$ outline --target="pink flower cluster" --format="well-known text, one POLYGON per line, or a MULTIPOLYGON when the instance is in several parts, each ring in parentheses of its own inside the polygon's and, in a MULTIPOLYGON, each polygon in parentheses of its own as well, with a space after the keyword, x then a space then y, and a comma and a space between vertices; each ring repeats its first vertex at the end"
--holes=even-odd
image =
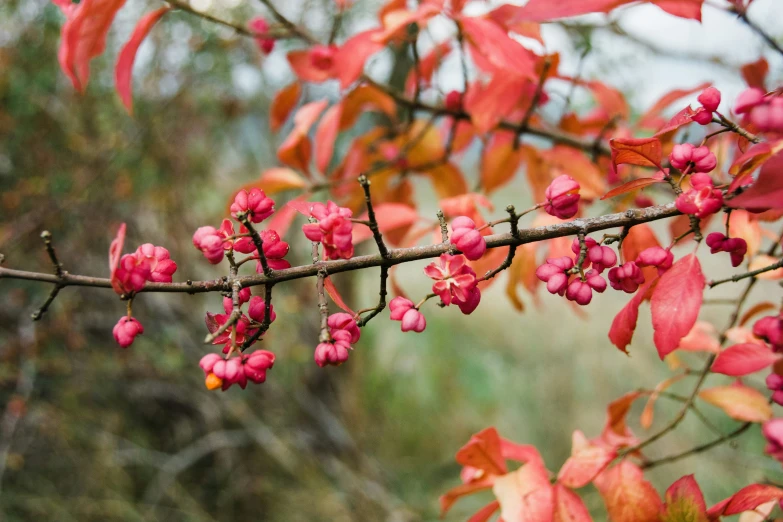
POLYGON ((775 352, 783 352, 783 314, 764 317, 755 322, 753 328, 753 335, 769 343, 775 352))
MULTIPOLYGON (((250 30, 258 35, 263 35, 267 33, 270 27, 268 22, 262 17, 255 17, 249 21, 248 26, 250 30)), ((258 47, 261 52, 266 55, 270 54, 273 50, 275 45, 275 39, 260 36, 256 36, 255 40, 258 47)))
POLYGON ((629 261, 617 267, 610 269, 607 275, 610 283, 613 289, 629 293, 635 293, 639 286, 645 283, 645 279, 641 269, 634 261, 629 261))
POLYGON ((674 256, 670 250, 659 247, 650 247, 639 253, 635 262, 638 267, 656 267, 660 276, 669 269, 673 265, 674 256))
POLYGON ((413 302, 401 296, 397 296, 389 303, 391 320, 401 321, 401 331, 404 332, 412 331, 420 333, 426 328, 426 320, 423 314, 416 307, 413 302))
POLYGON ((676 207, 681 213, 693 215, 701 219, 719 211, 723 204, 723 196, 721 191, 715 188, 711 179, 707 174, 701 173, 691 175, 690 180, 692 188, 677 197, 675 204, 676 207))
POLYGON ((758 88, 749 88, 741 93, 736 102, 734 110, 736 114, 745 114, 747 120, 751 123, 761 132, 766 132, 783 133, 783 97, 774 96, 766 97, 764 91, 758 88))
POLYGON ((352 350, 352 344, 355 344, 360 338, 360 331, 358 325, 353 317, 347 313, 337 313, 332 315, 327 319, 327 323, 329 330, 330 340, 319 343, 316 348, 314 354, 315 363, 320 367, 330 365, 339 365, 345 362, 349 356, 349 350, 352 350))
POLYGON ((719 90, 713 87, 709 87, 702 92, 698 97, 698 102, 703 106, 698 109, 692 117, 692 119, 701 125, 707 125, 712 122, 713 113, 717 111, 721 100, 721 94, 719 90))
POLYGON ((481 292, 477 285, 478 280, 473 269, 467 265, 465 256, 459 255, 442 254, 438 261, 432 263, 424 269, 425 274, 436 281, 431 290, 440 297, 442 303, 446 306, 456 304, 464 314, 468 315, 476 309, 481 299, 481 292))
POLYGON ((237 357, 226 359, 215 353, 210 353, 201 358, 199 365, 204 372, 206 387, 210 390, 221 388, 224 392, 234 384, 238 384, 243 390, 249 381, 259 384, 265 382, 267 370, 273 367, 275 360, 274 353, 264 350, 257 350, 250 354, 242 354, 237 357))
POLYGON ((123 348, 129 347, 134 341, 136 336, 144 332, 143 326, 135 318, 127 316, 123 316, 113 328, 113 335, 117 343, 123 348))
POLYGON ((726 252, 730 254, 731 263, 733 267, 739 266, 742 262, 747 251, 747 244, 745 240, 741 238, 729 238, 723 234, 718 232, 714 232, 709 234, 706 238, 706 244, 710 247, 712 255, 719 252, 726 252))
POLYGON ((318 223, 309 223, 304 225, 302 229, 305 235, 310 241, 323 243, 324 253, 327 259, 350 259, 354 253, 354 247, 352 243, 352 234, 353 224, 351 220, 352 212, 349 208, 341 207, 329 200, 326 204, 318 202, 310 204, 309 210, 310 216, 316 219, 318 223))
POLYGON ((579 183, 568 175, 561 175, 554 179, 545 192, 546 201, 544 208, 547 213, 561 219, 568 219, 572 217, 577 213, 580 196, 579 192, 580 188, 579 183))
MULTIPOLYGON (((201 251, 210 263, 217 264, 221 262, 225 253, 235 251, 245 254, 255 254, 256 264, 256 272, 263 273, 263 268, 260 261, 256 247, 246 227, 240 224, 237 233, 234 229, 234 223, 228 219, 224 219, 219 229, 209 226, 204 226, 197 229, 192 238, 194 246, 201 251)), ((251 191, 241 190, 237 193, 230 209, 234 218, 241 212, 245 212, 251 222, 258 223, 271 215, 274 211, 274 202, 258 189, 251 189, 251 191)), ((282 240, 277 232, 271 229, 257 232, 263 243, 263 252, 269 267, 275 270, 290 268, 290 263, 284 259, 290 248, 288 243, 282 240)))
POLYGON ((670 164, 681 171, 685 171, 690 167, 689 173, 705 173, 710 172, 717 166, 717 160, 715 155, 705 146, 695 147, 688 143, 676 144, 669 156, 670 164))
POLYGON ((477 229, 474 221, 466 216, 462 216, 455 218, 452 222, 452 232, 450 240, 451 244, 453 244, 464 254, 466 258, 473 261, 481 258, 486 251, 487 247, 485 239, 477 229))

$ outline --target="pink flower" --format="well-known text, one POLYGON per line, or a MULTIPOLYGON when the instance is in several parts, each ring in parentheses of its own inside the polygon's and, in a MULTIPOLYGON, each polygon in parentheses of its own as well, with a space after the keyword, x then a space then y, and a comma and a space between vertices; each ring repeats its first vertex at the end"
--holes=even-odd
POLYGON ((476 274, 466 263, 466 258, 462 255, 442 254, 437 262, 433 262, 424 269, 425 274, 436 281, 433 285, 432 291, 439 296, 443 304, 447 306, 453 302, 456 304, 467 303, 469 299, 476 299, 470 295, 477 282, 476 274))
POLYGON ((176 263, 170 259, 169 251, 165 247, 155 246, 150 243, 146 243, 138 247, 135 254, 140 260, 144 257, 149 264, 150 270, 149 281, 154 282, 172 283, 172 275, 177 269, 176 263))
POLYGON ((570 257, 565 256, 557 258, 548 258, 545 263, 538 267, 536 271, 536 276, 542 281, 547 282, 547 290, 552 294, 564 295, 568 284, 569 277, 567 273, 574 265, 573 261, 570 257))
POLYGON ((692 116, 692 120, 704 126, 709 125, 712 121, 712 112, 707 110, 704 108, 698 108, 692 116))
POLYGON ((310 51, 310 61, 313 68, 323 71, 331 71, 336 64, 334 63, 334 59, 338 51, 338 47, 334 45, 314 45, 310 51))
POLYGON ((115 274, 115 280, 124 293, 139 292, 150 278, 151 275, 150 262, 147 258, 140 258, 134 254, 125 254, 121 258, 115 274))
POLYGON ((311 216, 316 219, 318 223, 310 223, 303 226, 303 232, 310 241, 323 243, 326 259, 348 259, 352 257, 354 252, 354 247, 352 243, 352 232, 353 224, 351 220, 352 212, 349 208, 341 207, 329 200, 326 204, 320 203, 313 203, 310 208, 311 216))
POLYGON ((238 384, 243 390, 246 387, 247 379, 244 366, 240 357, 235 357, 225 360, 222 359, 216 362, 212 368, 212 373, 222 381, 222 390, 225 391, 234 384, 238 384))
MULTIPOLYGON (((251 297, 251 292, 250 288, 242 288, 238 294, 240 306, 245 303, 249 301, 251 297)), ((223 300, 224 309, 227 314, 230 314, 233 308, 233 301, 231 297, 224 297, 223 300)))
POLYGON ((778 315, 764 317, 755 322, 752 330, 753 335, 769 343, 776 352, 783 352, 783 316, 778 315))
POLYGON ((577 213, 580 197, 579 193, 580 187, 579 183, 568 175, 561 175, 554 179, 550 185, 546 188, 545 195, 547 201, 544 208, 547 213, 561 219, 567 219, 572 217, 577 213))
POLYGON ((342 313, 335 313, 328 317, 327 324, 330 329, 330 334, 333 338, 338 330, 346 331, 349 335, 349 344, 355 344, 360 338, 360 330, 354 318, 350 314, 341 312, 342 313))
POLYGON ((644 283, 644 276, 640 268, 632 261, 631 261, 609 270, 608 277, 610 284, 615 290, 620 290, 629 293, 634 293, 640 285, 644 283))
POLYGON ((211 264, 217 264, 223 259, 224 253, 224 236, 219 233, 218 230, 210 226, 205 226, 197 229, 193 236, 193 243, 196 248, 200 250, 211 264))
POLYGON ((314 353, 314 357, 316 364, 320 367, 331 365, 337 366, 345 362, 349 356, 349 352, 352 348, 347 340, 349 333, 343 330, 338 330, 338 336, 331 341, 318 344, 314 353))
POLYGON ((713 87, 709 87, 702 92, 697 99, 699 103, 701 103, 705 110, 712 112, 718 111, 717 110, 721 100, 721 94, 719 90, 713 87))
POLYGON ((456 217, 452 222, 452 232, 450 240, 465 256, 468 260, 477 260, 481 258, 487 249, 486 241, 479 231, 476 230, 475 222, 471 219, 465 216, 456 217))
POLYGON ((445 95, 444 104, 445 108, 449 111, 454 112, 460 111, 462 108, 462 95, 459 91, 453 90, 445 95))
POLYGON ((249 220, 254 223, 259 223, 271 215, 274 211, 274 201, 266 196, 263 190, 253 188, 249 192, 243 189, 237 193, 230 208, 233 217, 236 218, 239 213, 247 211, 249 220))
POLYGON ((477 285, 467 292, 466 300, 462 301, 454 301, 457 305, 463 314, 468 315, 472 313, 477 307, 480 304, 481 294, 479 287, 477 285))
POLYGON ((127 348, 133 343, 136 336, 143 333, 144 330, 142 324, 135 319, 136 318, 124 316, 116 324, 113 329, 113 335, 117 343, 123 348, 127 348))
POLYGON ((765 452, 774 458, 782 462, 783 462, 783 418, 775 418, 764 423, 762 427, 762 432, 768 443, 765 449, 765 452))
POLYGON ((702 173, 698 173, 691 176, 691 182, 692 188, 678 197, 675 202, 675 206, 681 213, 693 215, 701 219, 720 210, 723 204, 723 196, 721 191, 714 188, 711 178, 707 175, 702 173))
POLYGON ((730 253, 731 263, 733 267, 739 266, 742 262, 747 251, 747 244, 745 240, 741 238, 728 238, 722 233, 715 232, 708 235, 706 239, 706 243, 710 247, 712 255, 719 252, 725 252, 730 253))
POLYGON ((391 313, 390 316, 391 320, 401 321, 401 330, 404 332, 413 331, 419 333, 423 331, 426 327, 426 320, 422 313, 416 308, 413 302, 403 297, 399 296, 391 300, 389 305, 391 313))
MULTIPOLYGON (((269 267, 274 270, 278 270, 290 268, 291 264, 287 260, 283 259, 289 251, 290 247, 288 243, 282 240, 277 232, 271 229, 259 231, 259 235, 263 242, 263 251, 269 267)), ((263 268, 259 259, 256 264, 256 273, 263 273, 263 268)), ((256 251, 255 246, 252 251, 256 251)))
POLYGON ((596 244, 588 249, 587 258, 590 262, 593 269, 594 269, 600 274, 604 270, 615 265, 617 261, 617 255, 610 247, 596 244))
POLYGON ((636 265, 639 267, 644 267, 653 266, 657 268, 659 275, 661 275, 672 266, 674 257, 670 250, 659 247, 649 247, 638 254, 636 261, 636 265))
POLYGON ((241 253, 247 254, 257 251, 251 237, 249 237, 249 231, 245 226, 240 224, 237 234, 234 230, 234 223, 228 219, 224 219, 221 224, 220 228, 217 232, 224 240, 222 245, 224 250, 228 251, 232 249, 241 253), (245 235, 242 237, 233 237, 237 235, 245 235))
MULTIPOLYGON (((259 35, 265 35, 269 30, 269 23, 262 17, 255 17, 249 21, 248 26, 251 31, 259 35)), ((265 38, 258 35, 255 39, 257 45, 263 54, 270 54, 274 48, 275 44, 275 40, 271 38, 265 38)))
POLYGON ((769 390, 773 391, 772 398, 773 402, 783 406, 783 375, 778 374, 774 372, 767 376, 766 381, 766 385, 769 390))
MULTIPOLYGON (((254 321, 261 324, 264 320, 266 312, 266 304, 264 299, 259 296, 255 296, 250 299, 248 307, 248 316, 254 321)), ((276 320, 276 314, 274 310, 274 305, 270 305, 270 324, 276 320)))
MULTIPOLYGON (((214 339, 212 343, 214 345, 224 344, 223 352, 228 353, 231 346, 231 332, 236 329, 235 342, 240 345, 256 332, 256 328, 250 328, 250 321, 246 315, 242 314, 237 322, 228 328, 214 339)), ((210 333, 214 333, 224 324, 230 319, 230 309, 228 309, 225 314, 214 314, 207 311, 205 321, 207 328, 210 333)))
POLYGON ((675 145, 669 157, 671 165, 679 170, 684 171, 691 163, 693 166, 693 172, 709 172, 713 170, 717 164, 717 160, 714 154, 705 146, 695 147, 688 143, 675 145))
POLYGON ((265 382, 267 370, 273 367, 275 360, 275 356, 272 352, 264 350, 257 350, 252 353, 243 355, 242 360, 246 377, 251 381, 258 384, 265 382))
POLYGON ((764 103, 765 99, 765 94, 763 90, 754 87, 752 88, 748 88, 739 95, 735 103, 734 112, 737 114, 743 114, 748 112, 753 108, 764 103))

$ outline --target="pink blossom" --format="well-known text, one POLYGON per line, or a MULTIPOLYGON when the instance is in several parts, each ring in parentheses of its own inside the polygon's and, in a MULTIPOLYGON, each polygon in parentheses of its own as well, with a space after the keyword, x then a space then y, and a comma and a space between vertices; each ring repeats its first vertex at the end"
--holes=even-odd
POLYGON ((337 366, 345 362, 349 356, 349 352, 352 348, 345 338, 349 334, 345 331, 339 331, 339 338, 318 344, 315 350, 314 355, 315 362, 320 367, 331 365, 337 366))
POLYGON ((146 243, 138 247, 135 254, 140 260, 145 257, 149 264, 150 270, 149 281, 155 282, 172 283, 172 275, 177 269, 176 263, 170 259, 169 251, 165 247, 155 246, 150 243, 146 243))
POLYGON ((681 213, 693 215, 701 219, 720 210, 723 204, 723 196, 721 190, 715 189, 711 179, 708 175, 702 173, 698 173, 691 176, 691 182, 692 188, 678 197, 675 202, 676 207, 681 213))
POLYGON ((136 336, 143 333, 144 329, 139 321, 132 317, 122 316, 113 329, 113 335, 117 343, 123 348, 127 348, 133 343, 136 336))
POLYGON ((734 112, 737 114, 743 114, 748 112, 753 108, 764 103, 765 99, 765 94, 763 90, 753 87, 745 90, 739 95, 735 103, 734 112))
POLYGON ((419 333, 423 331, 426 327, 426 320, 424 316, 415 306, 413 302, 403 297, 399 296, 391 300, 389 304, 391 320, 401 321, 401 329, 403 332, 412 331, 419 333))
POLYGON ((697 99, 699 103, 701 103, 705 110, 712 112, 718 111, 717 110, 721 100, 721 94, 719 90, 713 87, 708 87, 699 95, 697 99))
POLYGON ((610 284, 615 290, 620 290, 629 293, 634 293, 640 285, 644 283, 644 276, 640 268, 632 261, 631 261, 609 270, 608 277, 610 284))
MULTIPOLYGON (((283 259, 289 251, 290 247, 288 243, 282 240, 277 232, 271 229, 267 229, 258 233, 263 242, 263 251, 269 267, 274 270, 280 270, 290 268, 291 264, 287 260, 283 259)), ((263 273, 263 268, 259 258, 256 263, 256 273, 263 273)))
MULTIPOLYGON (((250 288, 243 288, 238 292, 239 302, 240 306, 245 303, 249 301, 251 297, 251 292, 250 288)), ((224 297, 223 300, 224 309, 227 314, 230 314, 233 308, 233 301, 231 297, 224 297)))
MULTIPOLYGON (((262 17, 255 17, 249 21, 248 26, 250 30, 258 35, 265 35, 269 30, 269 23, 262 17)), ((274 48, 275 44, 275 40, 271 38, 265 38, 260 36, 256 36, 255 40, 260 51, 264 54, 270 54, 274 48)))
POLYGON ((354 252, 354 247, 352 243, 352 231, 353 225, 351 221, 352 211, 346 207, 341 207, 329 200, 326 204, 320 203, 313 203, 310 208, 311 216, 316 219, 318 223, 310 223, 303 226, 303 232, 308 239, 314 242, 323 243, 326 259, 348 259, 352 257, 354 252))
POLYGON ((783 462, 783 418, 775 418, 764 423, 762 427, 762 432, 767 441, 765 452, 774 458, 782 462, 783 462))
MULTIPOLYGON (((266 312, 266 304, 264 299, 259 296, 255 296, 250 299, 248 307, 248 316, 254 321, 261 324, 264 320, 266 312)), ((276 320, 276 314, 274 310, 274 305, 270 305, 270 324, 276 320)))
POLYGON ((693 165, 693 172, 709 172, 713 170, 717 164, 717 160, 714 154, 705 146, 695 147, 688 143, 675 145, 669 157, 672 166, 684 172, 689 165, 693 165))
POLYGON ((766 385, 769 390, 773 391, 772 398, 773 402, 783 406, 783 375, 778 374, 773 372, 767 376, 766 381, 766 385))
MULTIPOLYGON (((223 353, 229 353, 231 345, 231 337, 232 331, 236 330, 235 338, 235 342, 241 345, 256 332, 256 329, 250 327, 250 321, 246 315, 242 314, 235 324, 229 327, 222 333, 215 338, 212 343, 214 345, 224 344, 223 353)), ((214 333, 224 324, 230 319, 230 310, 223 314, 214 314, 207 311, 205 321, 207 328, 210 333, 214 333)))
POLYGON ((267 370, 273 367, 275 360, 275 354, 269 351, 263 350, 257 350, 249 354, 243 354, 242 360, 246 377, 251 381, 258 384, 265 382, 267 370))
POLYGON ((661 275, 672 266, 674 257, 670 250, 659 247, 651 247, 640 252, 636 260, 637 267, 644 267, 653 266, 657 268, 659 275, 661 275))
POLYGON ((224 236, 219 233, 218 230, 210 226, 205 226, 197 229, 193 236, 193 243, 196 248, 200 250, 211 264, 217 264, 223 259, 224 253, 224 236))
POLYGON ((725 252, 730 253, 731 263, 733 267, 739 266, 742 262, 747 251, 747 244, 745 240, 741 238, 728 238, 723 233, 715 232, 708 235, 706 239, 706 244, 710 247, 712 255, 719 252, 725 252))
POLYGON ((561 219, 567 219, 572 217, 577 213, 580 197, 579 193, 580 187, 579 183, 571 177, 567 175, 561 175, 554 179, 550 185, 546 188, 545 195, 547 201, 544 208, 547 213, 561 219))
POLYGON ((471 219, 465 216, 456 217, 452 222, 452 232, 450 240, 465 256, 468 260, 476 260, 481 258, 487 249, 486 240, 476 228, 475 222, 471 219))
POLYGON ((547 282, 547 291, 553 294, 564 295, 568 284, 569 277, 567 273, 574 265, 573 261, 570 257, 565 256, 557 258, 548 258, 545 263, 538 267, 536 271, 536 276, 542 281, 547 282))
POLYGON ((783 352, 783 316, 779 315, 773 315, 761 318, 755 322, 752 330, 753 335, 769 343, 776 352, 783 352))
POLYGON ((481 296, 480 290, 478 286, 475 286, 467 292, 466 300, 462 301, 454 301, 460 309, 463 314, 468 315, 472 313, 476 309, 480 302, 481 296))
POLYGON ((692 120, 704 126, 709 125, 712 121, 712 112, 707 110, 704 108, 698 108, 692 116, 692 120))
POLYGON ((341 330, 346 331, 350 335, 349 340, 349 344, 355 344, 360 338, 360 330, 353 316, 347 313, 339 312, 328 317, 327 324, 330 329, 330 334, 334 337, 336 331, 341 330))
POLYGON ((466 263, 466 258, 462 255, 442 254, 438 261, 432 263, 424 269, 425 274, 436 281, 433 285, 432 291, 439 296, 442 302, 447 306, 454 302, 455 304, 466 303, 471 296, 471 292, 477 283, 476 273, 466 263))
POLYGON ((151 274, 150 263, 148 259, 139 257, 134 254, 124 254, 121 258, 115 274, 115 280, 124 293, 139 292, 150 278, 151 274))
POLYGON ((258 223, 262 221, 274 212, 274 201, 266 196, 263 190, 256 188, 252 188, 249 192, 243 189, 238 192, 235 196, 234 201, 231 205, 230 210, 235 219, 240 212, 246 212, 250 221, 254 223, 258 223))

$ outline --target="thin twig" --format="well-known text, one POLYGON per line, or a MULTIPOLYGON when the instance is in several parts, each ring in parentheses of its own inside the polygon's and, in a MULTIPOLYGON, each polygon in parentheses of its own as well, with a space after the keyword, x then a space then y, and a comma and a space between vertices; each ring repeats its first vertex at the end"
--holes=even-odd
POLYGON ((443 244, 449 244, 449 237, 448 228, 443 211, 439 209, 437 212, 437 216, 439 224, 441 235, 441 240, 443 244))
POLYGON ((381 270, 380 281, 379 300, 378 304, 373 309, 369 310, 370 314, 357 321, 358 326, 361 327, 365 326, 368 322, 385 309, 386 305, 387 287, 388 272, 389 268, 382 265, 381 270))
POLYGON ((325 279, 328 275, 325 269, 320 269, 317 275, 317 284, 316 284, 318 299, 318 305, 320 317, 320 331, 319 342, 323 343, 331 341, 332 339, 328 329, 328 305, 324 285, 325 279))
POLYGON ((318 41, 296 25, 296 24, 288 19, 272 4, 271 0, 259 0, 271 13, 276 20, 283 26, 290 31, 290 33, 311 44, 318 44, 318 41))
POLYGON ((712 288, 718 285, 730 282, 736 282, 746 278, 749 278, 757 276, 763 273, 778 269, 783 267, 783 259, 782 259, 775 263, 762 268, 741 274, 739 274, 720 280, 710 281, 707 283, 710 288, 712 288))
POLYGON ((370 183, 366 176, 362 175, 357 179, 363 188, 368 215, 368 225, 372 233, 382 258, 389 259, 389 251, 384 242, 379 227, 372 203, 370 189, 370 183))
MULTIPOLYGON (((513 261, 517 247, 512 245, 509 249, 507 256, 503 262, 497 267, 489 271, 483 276, 482 280, 488 280, 494 277, 502 271, 510 267, 513 261)), ((513 205, 509 205, 505 210, 510 214, 509 221, 512 235, 516 237, 519 234, 518 227, 519 216, 515 213, 515 209, 513 205)))
POLYGON ((248 230, 258 253, 258 258, 260 261, 264 275, 268 276, 272 276, 273 272, 269 265, 263 249, 263 241, 258 232, 249 220, 246 212, 239 212, 236 217, 248 230))
POLYGON ((41 307, 31 314, 32 321, 37 321, 41 319, 61 290, 65 285, 62 283, 65 273, 53 247, 52 242, 52 234, 48 231, 43 231, 40 236, 44 242, 47 253, 53 266, 53 271, 58 281, 41 307))
POLYGON ((260 326, 251 336, 247 338, 240 348, 243 351, 257 341, 269 328, 271 324, 272 300, 272 290, 274 285, 270 283, 265 284, 264 300, 265 306, 264 317, 260 326))

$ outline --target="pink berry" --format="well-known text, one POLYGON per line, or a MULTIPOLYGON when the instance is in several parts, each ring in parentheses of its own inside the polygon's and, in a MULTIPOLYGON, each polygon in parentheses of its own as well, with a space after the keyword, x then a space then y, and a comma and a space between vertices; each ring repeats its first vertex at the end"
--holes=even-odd
POLYGON ((310 208, 311 215, 318 222, 305 224, 302 229, 305 235, 310 241, 323 243, 326 259, 348 259, 352 257, 354 252, 354 247, 352 243, 352 233, 353 225, 351 221, 352 211, 346 207, 341 207, 329 200, 326 204, 320 203, 313 203, 310 208))
POLYGON ((675 202, 675 206, 681 213, 693 215, 701 219, 720 210, 723 204, 723 196, 721 190, 715 189, 711 179, 706 174, 698 173, 691 176, 691 182, 692 188, 678 197, 675 202))
POLYGON ((445 97, 444 101, 444 105, 447 110, 451 112, 459 112, 462 108, 462 94, 455 90, 451 90, 445 97))
POLYGON ((568 175, 561 175, 554 179, 545 192, 546 202, 544 208, 547 213, 561 219, 567 219, 572 217, 577 213, 580 197, 579 193, 580 187, 579 183, 568 175))
POLYGON ((713 87, 709 87, 700 94, 698 98, 698 102, 701 103, 705 110, 710 112, 714 112, 717 110, 721 100, 721 94, 719 90, 713 87))
POLYGON ((765 102, 765 93, 760 89, 755 87, 747 89, 740 94, 735 103, 734 110, 735 114, 743 114, 748 112, 753 108, 765 102))
POLYGON ((198 229, 193 236, 193 245, 201 251, 210 263, 215 264, 219 263, 223 259, 224 253, 224 237, 218 233, 216 228, 209 226, 205 226, 198 229))
MULTIPOLYGON (((263 17, 255 17, 248 24, 249 29, 253 32, 259 35, 265 35, 269 30, 269 24, 263 17)), ((258 36, 255 39, 257 45, 263 54, 270 54, 274 48, 275 44, 275 39, 258 36)))
POLYGON ((389 303, 390 311, 390 318, 393 320, 401 321, 401 329, 403 332, 412 331, 419 333, 423 331, 426 327, 426 320, 423 315, 415 306, 413 302, 403 297, 398 296, 389 303))
MULTIPOLYGON (((254 321, 261 324, 264 320, 266 312, 266 304, 264 299, 259 296, 254 296, 249 300, 248 311, 248 316, 254 321)), ((276 317, 276 313, 274 311, 274 305, 271 305, 270 310, 270 323, 275 321, 276 317)))
POLYGON ((567 287, 569 278, 567 272, 573 267, 574 263, 570 257, 564 256, 559 258, 548 258, 544 264, 539 266, 536 271, 536 276, 542 281, 547 282, 547 291, 553 294, 564 295, 567 287))
POLYGON ((692 120, 702 125, 709 125, 712 121, 712 112, 708 111, 703 108, 699 108, 692 116, 692 120))
POLYGON ((136 336, 143 333, 144 330, 142 324, 135 319, 136 318, 123 316, 113 328, 113 335, 117 343, 123 348, 129 347, 134 341, 136 336))
POLYGON ((319 367, 323 367, 329 365, 339 365, 345 362, 349 356, 350 345, 343 340, 335 340, 318 344, 314 353, 314 358, 319 367))
POLYGON ((590 262, 593 269, 600 273, 604 270, 615 265, 617 261, 617 255, 610 247, 601 245, 596 245, 589 248, 587 254, 587 258, 590 262))
POLYGON ((452 232, 450 240, 465 256, 468 260, 477 260, 481 258, 487 249, 486 241, 479 231, 476 230, 476 226, 473 220, 465 216, 461 216, 454 219, 452 223, 452 232))
POLYGON ((711 248, 711 253, 726 252, 730 254, 731 262, 733 267, 739 266, 742 262, 747 251, 747 244, 745 240, 741 238, 728 238, 720 233, 716 232, 708 235, 706 239, 706 243, 711 248))
POLYGON ((263 190, 253 188, 249 192, 243 189, 237 193, 230 208, 233 217, 236 218, 239 213, 243 212, 247 213, 249 220, 254 223, 259 223, 274 213, 274 201, 266 196, 263 190))
POLYGON ((612 288, 629 293, 634 293, 640 285, 644 283, 644 276, 640 268, 632 261, 631 261, 609 270, 608 275, 609 281, 612 288))
POLYGON ((267 370, 273 367, 275 360, 275 356, 272 352, 264 350, 257 350, 252 353, 242 356, 244 367, 244 372, 248 380, 258 384, 265 382, 267 370))
POLYGON ((779 461, 783 462, 783 418, 775 418, 763 424, 762 428, 762 432, 767 441, 765 452, 779 461))
POLYGON ((775 351, 779 352, 783 351, 783 316, 779 315, 775 316, 767 316, 760 319, 755 322, 752 330, 753 335, 761 339, 770 344, 775 351))
POLYGON ((592 298, 592 287, 578 278, 575 278, 568 286, 566 293, 566 298, 577 303, 578 304, 583 306, 589 304, 592 298))
POLYGON ((338 49, 335 45, 315 45, 310 52, 310 56, 311 64, 313 67, 322 71, 327 71, 331 70, 334 64, 334 59, 338 49))
POLYGON ((328 319, 327 323, 330 329, 330 333, 334 338, 335 331, 340 330, 348 332, 350 336, 349 341, 350 344, 355 344, 360 338, 360 330, 354 318, 349 313, 340 313, 332 314, 328 319))

